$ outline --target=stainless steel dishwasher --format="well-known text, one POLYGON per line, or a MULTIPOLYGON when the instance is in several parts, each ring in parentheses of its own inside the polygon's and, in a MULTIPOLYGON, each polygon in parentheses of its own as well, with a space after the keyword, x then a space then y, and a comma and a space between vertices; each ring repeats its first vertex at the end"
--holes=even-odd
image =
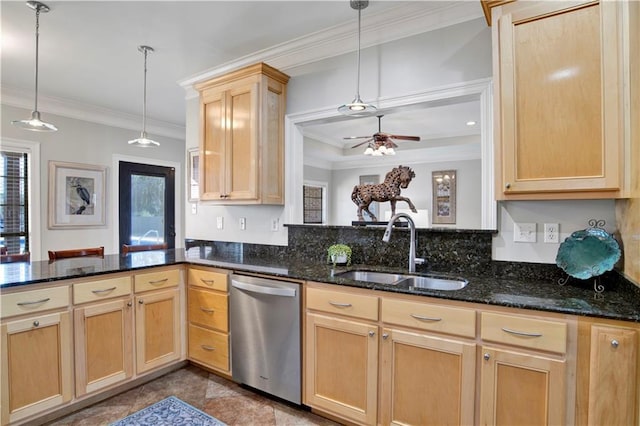
POLYGON ((301 367, 300 284, 234 274, 231 277, 230 306, 231 359, 233 380, 255 388, 297 404, 301 404, 301 367))

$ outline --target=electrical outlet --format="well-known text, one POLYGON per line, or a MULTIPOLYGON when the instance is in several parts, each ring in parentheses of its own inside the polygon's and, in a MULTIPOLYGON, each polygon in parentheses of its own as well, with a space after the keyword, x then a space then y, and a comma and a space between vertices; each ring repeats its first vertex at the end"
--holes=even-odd
POLYGON ((197 205, 196 203, 192 203, 191 206, 191 213, 195 215, 196 213, 197 215, 197 205))
POLYGON ((271 224, 271 231, 276 232, 278 231, 279 227, 279 218, 273 218, 271 224))
POLYGON ((223 217, 219 216, 217 217, 216 218, 216 226, 218 230, 222 230, 224 225, 223 217))
POLYGON ((239 224, 240 230, 246 230, 246 218, 242 217, 239 220, 239 224))
POLYGON ((534 243, 537 241, 536 236, 536 223, 514 223, 514 242, 525 242, 534 243))
POLYGON ((544 223, 544 243, 559 243, 559 224, 555 223, 544 223))

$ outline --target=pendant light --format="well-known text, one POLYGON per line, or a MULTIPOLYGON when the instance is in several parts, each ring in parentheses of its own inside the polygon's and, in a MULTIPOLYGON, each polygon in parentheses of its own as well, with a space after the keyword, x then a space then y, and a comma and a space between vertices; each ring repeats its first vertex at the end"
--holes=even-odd
POLYGON ((160 143, 148 138, 146 132, 146 86, 147 64, 147 55, 155 50, 151 47, 142 45, 138 47, 138 50, 144 54, 144 70, 143 93, 143 114, 142 129, 141 134, 139 138, 128 141, 129 145, 140 147, 149 147, 160 146, 160 143))
POLYGON ((22 129, 26 130, 44 132, 51 132, 59 130, 52 124, 42 121, 38 109, 38 64, 39 42, 39 17, 40 13, 47 13, 51 9, 46 5, 37 1, 27 1, 25 4, 36 12, 36 27, 35 38, 36 42, 35 49, 36 53, 35 60, 35 102, 34 109, 31 114, 31 118, 26 120, 18 120, 12 121, 12 124, 22 129))
POLYGON ((376 107, 370 104, 366 104, 361 100, 359 92, 360 78, 360 66, 361 22, 361 10, 367 7, 370 2, 367 0, 351 0, 350 3, 352 9, 358 10, 358 36, 357 59, 357 72, 356 93, 355 97, 351 103, 345 104, 339 107, 338 110, 341 114, 358 117, 370 115, 376 111, 376 107))

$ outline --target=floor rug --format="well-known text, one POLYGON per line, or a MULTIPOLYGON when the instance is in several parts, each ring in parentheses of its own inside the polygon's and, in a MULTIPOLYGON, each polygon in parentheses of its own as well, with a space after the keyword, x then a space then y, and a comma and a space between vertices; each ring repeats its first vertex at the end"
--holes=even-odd
POLYGON ((224 423, 173 396, 167 398, 145 408, 118 421, 111 424, 111 426, 141 426, 148 425, 158 426, 181 425, 212 426, 226 426, 224 423))

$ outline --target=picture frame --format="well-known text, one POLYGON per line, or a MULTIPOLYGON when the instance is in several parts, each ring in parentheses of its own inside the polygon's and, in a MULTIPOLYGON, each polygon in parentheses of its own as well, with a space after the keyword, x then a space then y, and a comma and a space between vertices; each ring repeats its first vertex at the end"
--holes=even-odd
POLYGON ((432 224, 456 224, 456 170, 445 170, 441 171, 432 171, 432 224))
POLYGON ((102 227, 106 226, 106 167, 104 166, 65 162, 49 161, 49 203, 48 208, 49 212, 48 223, 49 229, 84 228, 102 227))
POLYGON ((188 151, 188 178, 187 176, 188 186, 187 190, 188 196, 188 201, 193 202, 197 202, 199 198, 199 148, 189 148, 188 151))
MULTIPOLYGON (((359 178, 359 185, 375 185, 380 183, 380 175, 360 175, 359 178)), ((380 220, 380 203, 376 201, 372 201, 368 207, 371 212, 380 220)), ((364 216, 367 217, 369 216, 364 216)))

